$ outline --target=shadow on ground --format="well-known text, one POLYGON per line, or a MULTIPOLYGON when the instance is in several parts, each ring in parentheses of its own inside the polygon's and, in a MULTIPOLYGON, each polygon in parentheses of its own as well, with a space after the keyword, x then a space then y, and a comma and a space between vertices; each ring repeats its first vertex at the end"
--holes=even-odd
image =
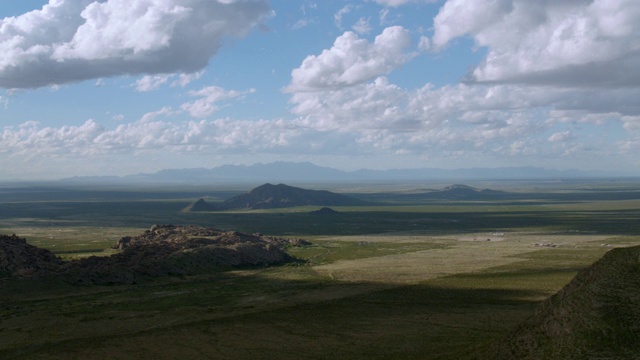
POLYGON ((4 359, 35 358, 104 358, 105 354, 114 359, 151 358, 206 358, 229 359, 256 358, 299 359, 363 359, 446 359, 481 342, 493 340, 527 317, 544 294, 523 290, 443 287, 428 283, 417 285, 394 287, 384 284, 350 284, 313 280, 281 280, 265 277, 263 271, 252 271, 250 275, 242 273, 227 273, 179 279, 172 278, 131 286, 75 286, 34 281, 2 280, 0 300, 0 357, 4 359))

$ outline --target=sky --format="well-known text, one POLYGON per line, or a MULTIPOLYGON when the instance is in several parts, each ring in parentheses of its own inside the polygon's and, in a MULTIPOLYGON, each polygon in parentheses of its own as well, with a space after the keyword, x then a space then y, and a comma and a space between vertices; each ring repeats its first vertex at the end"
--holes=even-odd
POLYGON ((640 174, 640 20, 640 0, 320 0, 5 0, 0 5, 0 179, 29 180, 155 172, 162 169, 209 168, 227 164, 249 164, 280 161, 307 162, 343 170, 414 168, 455 168, 525 166, 606 171, 612 174, 640 174))

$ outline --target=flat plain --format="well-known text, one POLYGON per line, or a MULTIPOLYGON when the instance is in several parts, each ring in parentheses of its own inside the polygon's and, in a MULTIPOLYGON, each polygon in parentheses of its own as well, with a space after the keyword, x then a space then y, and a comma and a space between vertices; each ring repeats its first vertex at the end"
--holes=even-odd
POLYGON ((368 206, 334 207, 336 214, 314 215, 315 206, 268 210, 186 213, 181 210, 200 197, 216 202, 250 189, 240 187, 159 187, 150 189, 8 184, 0 186, 0 233, 18 235, 69 260, 90 255, 107 256, 115 251, 110 248, 120 237, 139 234, 154 224, 192 224, 220 229, 308 239, 313 245, 288 248, 289 253, 305 261, 292 265, 239 269, 203 275, 160 278, 133 285, 81 286, 60 282, 0 278, 0 358, 100 359, 168 358, 385 359, 460 359, 480 345, 499 338, 532 314, 536 305, 562 288, 581 270, 613 248, 640 244, 640 180, 607 180, 528 182, 478 182, 473 186, 506 191, 490 195, 458 197, 435 196, 432 190, 444 184, 329 184, 330 189, 371 202, 368 206))

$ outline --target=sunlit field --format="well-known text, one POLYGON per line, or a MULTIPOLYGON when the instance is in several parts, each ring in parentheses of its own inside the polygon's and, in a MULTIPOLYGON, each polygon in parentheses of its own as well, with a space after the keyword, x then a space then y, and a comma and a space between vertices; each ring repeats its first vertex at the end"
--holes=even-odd
POLYGON ((222 229, 308 239, 313 245, 287 248, 288 253, 305 261, 289 265, 243 269, 193 276, 159 278, 134 285, 81 286, 60 282, 0 278, 0 358, 102 359, 165 358, 428 359, 463 358, 479 345, 498 338, 532 314, 536 305, 559 290, 577 273, 611 249, 640 244, 640 183, 623 181, 575 183, 500 183, 491 185, 509 192, 489 198, 432 199, 420 190, 436 184, 397 186, 386 192, 380 185, 331 185, 339 191, 371 202, 369 206, 333 208, 339 213, 328 215, 310 214, 316 207, 253 211, 186 213, 181 210, 202 196, 215 203, 244 189, 118 189, 1 187, 0 192, 0 233, 15 234, 66 259, 95 255, 106 256, 117 251, 110 248, 120 237, 139 234, 154 224, 192 224, 222 229))

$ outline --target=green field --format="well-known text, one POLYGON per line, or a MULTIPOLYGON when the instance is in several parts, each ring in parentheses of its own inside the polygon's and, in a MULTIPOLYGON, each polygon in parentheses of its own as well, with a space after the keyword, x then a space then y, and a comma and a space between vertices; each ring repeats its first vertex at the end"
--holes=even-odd
POLYGON ((311 215, 317 207, 254 211, 186 213, 180 211, 201 196, 213 203, 250 189, 235 188, 118 188, 0 185, 0 233, 17 234, 37 246, 47 248, 65 259, 114 253, 110 247, 122 236, 139 234, 154 224, 192 224, 230 230, 309 239, 314 245, 289 248, 289 253, 306 261, 302 264, 248 269, 177 278, 161 278, 136 285, 82 286, 33 280, 0 279, 0 358, 97 359, 173 358, 260 359, 461 359, 476 347, 500 337, 532 314, 537 304, 563 287, 573 276, 612 248, 640 244, 640 182, 619 181, 545 182, 499 182, 475 184, 507 192, 490 197, 445 199, 429 197, 427 190, 440 184, 331 185, 332 189, 372 202, 371 206, 334 208, 335 215, 311 215))

